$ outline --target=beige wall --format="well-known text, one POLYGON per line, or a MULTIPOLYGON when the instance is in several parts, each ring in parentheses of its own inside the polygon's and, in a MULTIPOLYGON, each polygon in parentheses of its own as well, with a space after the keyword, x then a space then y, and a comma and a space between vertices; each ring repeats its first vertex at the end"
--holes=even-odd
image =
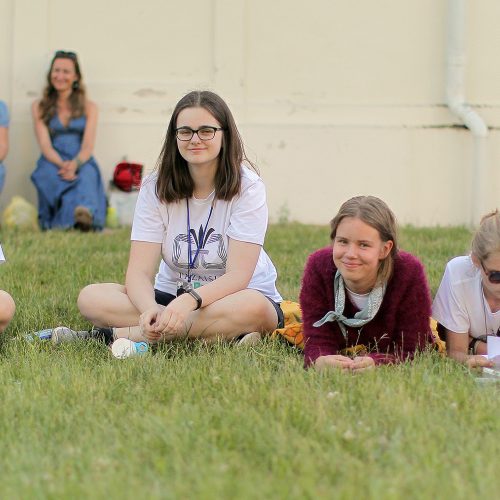
MULTIPOLYGON (((0 202, 1 207, 17 192, 34 202, 37 198, 28 178, 39 153, 32 130, 29 104, 40 94, 52 52, 58 49, 77 50, 90 96, 100 107, 100 117, 95 155, 107 181, 115 164, 124 156, 153 167, 160 149, 170 113, 177 100, 188 90, 203 87, 216 91, 228 100, 243 134, 250 158, 256 161, 267 184, 270 213, 274 220, 284 216, 305 222, 326 223, 346 198, 359 193, 380 195, 391 205, 401 222, 422 225, 469 223, 470 219, 473 142, 470 132, 460 127, 444 103, 447 0, 309 0, 196 0, 186 3, 168 0, 145 0, 141 2, 86 0, 85 5, 75 0, 0 0, 0 97, 7 102, 12 113, 10 154, 7 159, 8 180, 0 202)), ((467 48, 466 97, 491 127, 486 147, 489 162, 488 191, 483 199, 484 210, 499 205, 500 176, 496 164, 500 151, 500 33, 498 26, 500 3, 496 0, 467 1, 467 48)))

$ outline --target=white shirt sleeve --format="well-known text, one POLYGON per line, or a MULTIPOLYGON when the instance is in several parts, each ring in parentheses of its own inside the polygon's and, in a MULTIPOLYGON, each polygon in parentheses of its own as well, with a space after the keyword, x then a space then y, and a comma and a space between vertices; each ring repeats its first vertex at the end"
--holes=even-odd
POLYGON ((432 314, 434 319, 448 330, 457 333, 469 333, 471 325, 470 318, 468 313, 463 295, 461 292, 460 282, 455 283, 452 274, 450 263, 448 263, 446 267, 444 275, 433 303, 432 314))
POLYGON ((227 236, 235 240, 263 245, 267 228, 268 220, 268 210, 266 200, 266 193, 264 183, 256 174, 254 178, 244 178, 242 184, 242 190, 238 198, 234 200, 231 212, 229 224, 227 231, 227 236))
POLYGON ((155 191, 156 185, 156 176, 150 175, 144 179, 138 197, 135 209, 131 235, 131 240, 136 241, 141 241, 157 243, 162 243, 166 227, 160 212, 161 203, 157 196, 155 191))

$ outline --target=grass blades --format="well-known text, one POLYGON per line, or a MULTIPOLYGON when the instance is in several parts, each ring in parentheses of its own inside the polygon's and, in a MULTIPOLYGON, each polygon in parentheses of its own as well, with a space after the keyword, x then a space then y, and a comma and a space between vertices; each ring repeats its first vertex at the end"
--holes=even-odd
MULTIPOLYGON (((123 281, 128 255, 128 229, 101 234, 3 232, 1 240, 8 262, 0 268, 0 287, 12 293, 18 308, 14 321, 3 336, 0 351, 0 471, 0 497, 5 498, 371 498, 466 498, 496 495, 496 439, 500 431, 499 383, 479 384, 465 368, 434 353, 421 354, 413 364, 381 368, 365 374, 317 373, 303 370, 301 352, 278 341, 267 340, 256 346, 240 348, 225 343, 211 344, 178 342, 160 348, 153 354, 121 361, 113 358, 106 347, 93 341, 54 346, 47 342, 26 342, 21 335, 61 323, 81 329, 88 326, 75 309, 79 290, 90 282, 123 281)), ((279 272, 279 289, 285 298, 297 300, 304 262, 310 252, 328 243, 328 228, 295 224, 271 226, 265 245, 279 272)), ((465 228, 418 229, 409 227, 401 230, 401 246, 423 260, 434 293, 448 259, 467 251, 471 235, 465 228)))

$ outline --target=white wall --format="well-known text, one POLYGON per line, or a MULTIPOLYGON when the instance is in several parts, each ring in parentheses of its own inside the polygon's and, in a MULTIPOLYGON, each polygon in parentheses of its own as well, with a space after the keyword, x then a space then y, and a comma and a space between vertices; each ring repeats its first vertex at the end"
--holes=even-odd
MULTIPOLYGON (((0 202, 1 207, 17 192, 34 202, 37 196, 28 178, 39 154, 32 130, 29 105, 41 92, 51 56, 56 49, 77 50, 90 97, 100 106, 100 118, 95 155, 107 180, 123 155, 154 168, 172 108, 183 94, 195 88, 210 88, 227 99, 240 127, 251 159, 256 160, 267 185, 271 217, 287 213, 291 219, 326 224, 346 198, 359 193, 380 195, 391 205, 401 222, 423 225, 468 223, 470 219, 473 142, 469 131, 460 127, 444 104, 447 0, 309 0, 193 0, 187 3, 169 0, 144 0, 140 2, 87 0, 84 4, 75 0, 0 0, 0 97, 7 102, 11 111, 11 150, 7 159, 8 180, 0 202)), ((500 1, 476 0, 467 3, 467 52, 466 99, 483 116, 491 130, 486 144, 489 160, 489 191, 484 201, 485 209, 499 205, 500 180, 496 160, 500 152, 500 65, 496 63, 500 48, 500 1)))

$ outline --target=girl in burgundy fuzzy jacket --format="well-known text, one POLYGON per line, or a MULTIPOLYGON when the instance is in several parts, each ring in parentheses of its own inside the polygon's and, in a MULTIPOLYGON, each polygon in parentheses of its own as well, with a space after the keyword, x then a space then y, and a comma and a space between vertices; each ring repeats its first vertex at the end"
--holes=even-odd
POLYGON ((318 250, 309 257, 303 276, 300 298, 303 315, 305 343, 305 367, 312 365, 317 368, 337 367, 345 371, 362 371, 380 364, 393 363, 412 359, 417 350, 422 350, 426 344, 432 342, 429 323, 431 308, 431 299, 428 285, 422 264, 412 255, 397 249, 397 227, 394 215, 384 201, 372 196, 357 196, 345 202, 331 223, 331 234, 332 246, 318 250))

